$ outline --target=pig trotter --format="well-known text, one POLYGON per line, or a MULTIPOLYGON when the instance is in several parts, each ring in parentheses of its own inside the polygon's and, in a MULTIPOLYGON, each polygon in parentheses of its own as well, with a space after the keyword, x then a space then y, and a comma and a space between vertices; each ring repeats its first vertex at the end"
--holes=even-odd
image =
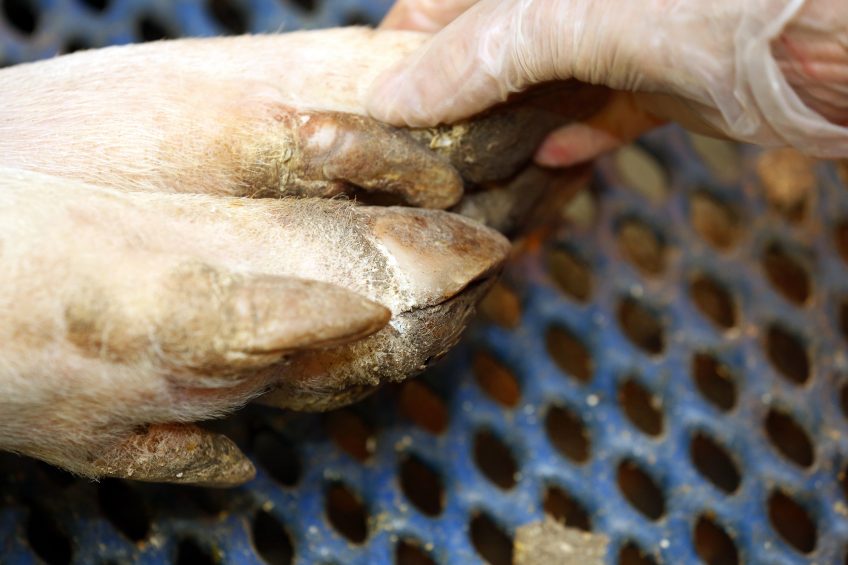
POLYGON ((253 471, 229 441, 182 423, 220 417, 273 390, 267 402, 295 409, 321 410, 354 400, 386 382, 398 381, 420 371, 455 344, 477 301, 503 264, 509 245, 500 234, 458 215, 438 210, 362 206, 350 201, 312 198, 250 199, 222 196, 123 192, 25 171, 0 168, 0 241, 17 243, 2 247, 5 268, 0 287, 7 299, 0 328, 0 448, 48 461, 82 475, 226 485, 248 480, 253 471))

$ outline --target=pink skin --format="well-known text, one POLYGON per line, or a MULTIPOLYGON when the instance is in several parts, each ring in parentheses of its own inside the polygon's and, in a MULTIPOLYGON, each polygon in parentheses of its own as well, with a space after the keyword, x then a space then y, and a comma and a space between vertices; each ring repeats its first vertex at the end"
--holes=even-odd
POLYGON ((621 145, 624 141, 609 133, 596 129, 584 123, 579 123, 561 128, 550 134, 539 147, 534 158, 539 165, 550 167, 564 167, 588 161, 621 145))

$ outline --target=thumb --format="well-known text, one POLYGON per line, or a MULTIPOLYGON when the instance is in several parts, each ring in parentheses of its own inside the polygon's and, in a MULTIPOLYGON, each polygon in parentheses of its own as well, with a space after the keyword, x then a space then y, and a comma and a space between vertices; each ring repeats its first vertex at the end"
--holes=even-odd
POLYGON ((616 38, 633 36, 619 33, 626 23, 621 8, 607 0, 482 0, 429 40, 421 49, 381 75, 372 87, 367 103, 369 112, 377 119, 395 124, 422 127, 453 122, 474 114, 533 84, 557 79, 574 78, 597 84, 610 83, 610 75, 615 74, 614 87, 623 82, 631 87, 639 80, 632 76, 633 63, 632 50, 616 38))
POLYGON ((637 93, 617 91, 612 97, 606 106, 600 111, 584 121, 566 125, 549 134, 537 150, 535 160, 537 164, 548 167, 569 167, 595 158, 635 139, 644 133, 663 124, 663 121, 646 111, 641 101, 651 96, 637 93))

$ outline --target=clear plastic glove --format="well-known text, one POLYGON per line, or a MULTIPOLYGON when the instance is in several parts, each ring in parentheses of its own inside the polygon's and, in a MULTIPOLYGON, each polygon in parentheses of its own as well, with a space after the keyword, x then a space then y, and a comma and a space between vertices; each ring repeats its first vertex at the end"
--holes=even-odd
MULTIPOLYGON (((619 90, 604 110, 584 123, 570 125, 550 135, 537 152, 536 161, 548 165, 566 165, 585 160, 630 139, 665 120, 675 120, 696 131, 767 145, 790 145, 818 157, 848 157, 848 4, 843 0, 723 0, 708 2, 677 0, 624 1, 620 0, 482 0, 466 11, 404 61, 382 74, 372 88, 368 109, 374 117, 397 124, 424 126, 457 120, 476 113, 533 84, 570 78, 619 90)), ((456 0, 436 4, 422 0, 401 0, 384 22, 387 27, 431 30, 469 4, 469 0, 456 0)))

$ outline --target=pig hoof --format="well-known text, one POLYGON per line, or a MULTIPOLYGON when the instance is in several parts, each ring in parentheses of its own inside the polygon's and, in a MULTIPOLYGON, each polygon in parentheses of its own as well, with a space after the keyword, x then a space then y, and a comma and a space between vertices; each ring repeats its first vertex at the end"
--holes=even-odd
POLYGON ((211 487, 229 487, 245 483, 255 476, 255 467, 231 440, 221 435, 206 431, 191 425, 174 424, 170 425, 153 425, 134 433, 92 461, 88 469, 83 470, 84 474, 96 477, 111 477, 153 482, 188 484, 211 487))
POLYGON ((518 174, 503 182, 494 182, 486 183, 473 191, 469 191, 451 211, 473 219, 511 237, 520 233, 542 226, 555 224, 568 201, 587 184, 590 169, 585 166, 559 170, 542 168, 531 164, 518 174))
POLYGON ((556 129, 569 123, 589 116, 600 108, 607 99, 606 90, 573 82, 540 87, 518 95, 514 99, 478 116, 451 125, 409 130, 412 137, 449 161, 466 182, 481 184, 509 179, 524 169, 545 137, 556 129))
POLYGON ((477 223, 460 216, 443 212, 402 208, 361 207, 352 209, 359 218, 358 225, 366 227, 366 238, 375 256, 371 260, 376 264, 384 264, 391 275, 386 288, 404 299, 395 310, 390 324, 368 338, 337 347, 297 353, 293 355, 275 391, 261 398, 260 402, 283 408, 303 410, 325 410, 355 401, 387 382, 402 380, 420 372, 430 363, 443 355, 456 343, 474 311, 474 307, 494 280, 508 254, 509 244, 503 236, 477 223))
POLYGON ((282 121, 270 129, 282 128, 282 132, 249 144, 239 167, 243 172, 243 193, 307 197, 328 197, 342 192, 350 193, 356 188, 369 192, 392 196, 409 205, 432 208, 446 208, 456 203, 462 195, 463 187, 462 179, 445 159, 416 142, 404 131, 382 124, 371 118, 338 112, 300 112, 289 110, 278 115, 282 121))

